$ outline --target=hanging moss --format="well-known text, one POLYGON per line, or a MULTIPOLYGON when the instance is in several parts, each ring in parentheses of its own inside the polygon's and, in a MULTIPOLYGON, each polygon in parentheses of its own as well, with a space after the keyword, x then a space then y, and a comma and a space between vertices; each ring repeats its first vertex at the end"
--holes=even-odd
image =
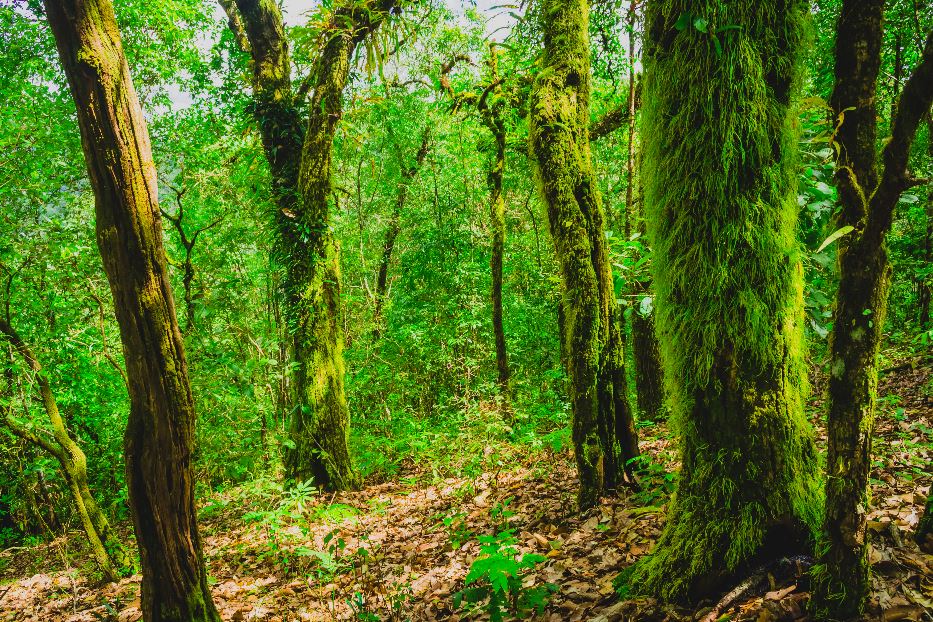
POLYGON ((801 0, 775 2, 658 0, 648 3, 643 115, 645 205, 652 242, 658 330, 674 427, 679 437, 683 463, 677 492, 670 506, 666 526, 654 552, 633 570, 627 588, 671 601, 694 601, 723 586, 730 576, 770 551, 785 554, 793 541, 805 546, 820 517, 815 450, 802 406, 806 389, 802 352, 802 272, 796 239, 795 136, 792 126, 793 103, 807 28, 807 4, 801 0))

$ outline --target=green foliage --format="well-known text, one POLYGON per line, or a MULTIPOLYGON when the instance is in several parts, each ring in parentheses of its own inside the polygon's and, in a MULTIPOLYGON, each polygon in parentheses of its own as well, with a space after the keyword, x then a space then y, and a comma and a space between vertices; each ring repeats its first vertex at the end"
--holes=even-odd
MULTIPOLYGON (((505 529, 493 535, 479 535, 480 554, 472 563, 464 581, 467 587, 454 595, 454 607, 482 607, 493 622, 501 622, 507 613, 517 620, 541 613, 550 598, 558 589, 557 585, 547 583, 539 586, 526 586, 526 577, 532 573, 537 565, 546 560, 544 556, 531 553, 521 554, 517 546, 518 541, 512 529, 505 529)), ((499 508, 500 518, 505 508, 499 508)))

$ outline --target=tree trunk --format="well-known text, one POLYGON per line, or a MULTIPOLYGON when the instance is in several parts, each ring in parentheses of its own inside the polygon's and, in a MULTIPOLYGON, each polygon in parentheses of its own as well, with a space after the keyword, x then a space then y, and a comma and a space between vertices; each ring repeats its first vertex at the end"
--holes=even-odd
POLYGON ((410 184, 418 173, 430 149, 430 126, 426 126, 422 134, 422 141, 416 156, 414 165, 406 167, 400 151, 398 151, 402 177, 395 205, 388 224, 377 276, 376 289, 374 297, 374 318, 373 339, 378 340, 381 336, 383 307, 388 288, 388 273, 391 263, 396 240, 401 230, 401 217, 408 195, 410 184))
POLYGON ((89 488, 86 456, 78 444, 74 441, 60 412, 48 379, 37 358, 10 324, 5 319, 0 319, 0 331, 10 342, 26 363, 35 376, 41 401, 51 424, 53 441, 46 438, 40 433, 18 424, 8 413, 5 417, 5 424, 13 434, 47 452, 58 461, 98 566, 107 580, 117 581, 132 570, 132 563, 124 547, 112 530, 106 517, 100 509, 89 488))
POLYGON ((191 451, 194 440, 195 415, 185 357, 167 272, 157 197, 156 176, 147 129, 126 63, 112 6, 107 0, 45 0, 46 11, 75 103, 88 172, 96 201, 96 223, 98 244, 111 288, 124 350, 129 386, 130 410, 125 440, 126 468, 129 500, 141 561, 141 609, 147 622, 219 622, 207 581, 196 517, 191 451))
POLYGON ((477 106, 484 124, 493 136, 494 148, 487 176, 490 206, 491 252, 490 262, 491 280, 491 310, 496 356, 497 380, 505 412, 511 412, 511 391, 507 347, 503 321, 503 306, 502 299, 504 248, 506 235, 505 206, 503 195, 503 182, 506 152, 506 126, 503 116, 506 100, 501 91, 501 81, 498 74, 498 59, 495 47, 490 45, 489 62, 491 83, 478 99, 477 106))
POLYGON ((880 179, 875 164, 877 110, 875 87, 881 60, 883 0, 844 0, 837 27, 835 85, 830 104, 841 122, 836 131, 837 152, 836 181, 840 205, 836 225, 854 227, 854 231, 838 241, 839 286, 837 291, 830 354, 826 505, 820 563, 814 567, 814 610, 818 618, 850 618, 862 613, 870 588, 867 531, 867 516, 870 499, 868 484, 878 376, 877 357, 885 321, 892 272, 885 241, 901 192, 915 183, 906 173, 910 149, 918 125, 933 103, 933 33, 928 36, 921 61, 905 84, 892 120, 892 134, 883 151, 884 167, 880 179))
POLYGON ((655 332, 654 319, 654 312, 647 316, 643 315, 636 309, 632 317, 632 343, 635 372, 636 398, 640 416, 650 421, 662 420, 666 418, 664 398, 663 375, 660 358, 660 346, 655 332))
POLYGON ((329 31, 309 84, 313 87, 306 129, 299 114, 299 98, 292 92, 289 55, 281 15, 274 0, 236 0, 241 20, 230 19, 231 25, 242 23, 253 60, 254 115, 258 123, 272 177, 277 210, 274 216, 277 251, 284 266, 285 309, 296 367, 293 382, 294 407, 289 425, 290 445, 284 453, 286 472, 291 480, 311 480, 324 489, 343 489, 355 486, 358 480, 351 463, 348 446, 349 416, 344 387, 343 334, 341 320, 338 248, 330 228, 331 160, 334 134, 342 112, 342 94, 349 76, 350 62, 357 45, 381 24, 395 4, 394 0, 353 5, 340 5, 334 9, 329 31))
MULTIPOLYGON (((921 331, 931 328, 931 316, 930 309, 933 298, 933 274, 928 274, 921 278, 918 284, 918 321, 921 331)), ((933 266, 933 180, 928 184, 926 208, 925 212, 926 224, 923 253, 924 261, 927 266, 933 266)), ((933 162, 933 112, 929 112, 926 119, 928 140, 927 156, 933 162)))
POLYGON ((588 136, 590 81, 588 26, 590 9, 586 0, 545 0, 543 7, 544 66, 536 81, 531 94, 530 129, 531 151, 535 160, 561 274, 563 296, 564 328, 573 419, 573 437, 580 487, 578 499, 581 510, 595 505, 601 495, 622 483, 628 461, 638 455, 637 439, 626 387, 618 310, 603 227, 603 210, 593 174, 588 136))
POLYGON ((808 4, 803 0, 762 3, 751 0, 727 3, 650 0, 647 6, 642 146, 644 197, 652 255, 656 320, 673 412, 671 417, 680 437, 682 465, 676 494, 669 506, 666 525, 652 554, 637 565, 629 579, 629 589, 671 601, 695 602, 721 588, 756 560, 804 548, 819 519, 816 454, 811 429, 803 411, 805 369, 802 354, 802 267, 797 256, 793 108, 805 38, 808 4), (681 29, 682 15, 692 15, 690 24, 681 29))
MULTIPOLYGON (((647 315, 640 314, 637 302, 632 318, 632 345, 635 374, 636 403, 641 417, 655 421, 664 418, 664 393, 659 344, 655 332, 653 312, 647 315)), ((625 225, 626 239, 630 239, 633 224, 645 239, 646 232, 642 205, 643 201, 635 202, 635 188, 640 186, 640 182, 636 182, 636 157, 635 138, 637 125, 636 115, 639 103, 637 95, 635 67, 635 36, 637 20, 637 2, 633 0, 629 6, 627 21, 629 34, 628 51, 629 60, 627 109, 628 113, 628 138, 627 143, 625 225)), ((640 282, 632 280, 632 293, 647 293, 650 289, 650 282, 640 282)))

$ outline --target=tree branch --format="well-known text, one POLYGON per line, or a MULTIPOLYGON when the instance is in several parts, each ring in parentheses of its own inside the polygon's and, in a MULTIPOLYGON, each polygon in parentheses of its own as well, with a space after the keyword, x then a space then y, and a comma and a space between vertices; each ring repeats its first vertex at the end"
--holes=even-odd
POLYGON ((595 141, 600 139, 614 132, 626 124, 629 119, 629 103, 625 102, 605 113, 601 118, 590 124, 589 130, 590 140, 595 141))
POLYGON ((243 52, 251 55, 251 47, 239 13, 235 5, 233 0, 217 0, 227 16, 228 20, 228 26, 233 34, 238 48, 243 52))
POLYGON ((896 205, 902 192, 911 186, 913 181, 908 174, 908 164, 911 147, 918 127, 924 115, 928 114, 933 104, 933 30, 927 36, 922 57, 904 86, 892 124, 892 133, 881 154, 884 167, 880 183, 870 200, 867 221, 863 236, 868 243, 879 243, 891 226, 896 205))

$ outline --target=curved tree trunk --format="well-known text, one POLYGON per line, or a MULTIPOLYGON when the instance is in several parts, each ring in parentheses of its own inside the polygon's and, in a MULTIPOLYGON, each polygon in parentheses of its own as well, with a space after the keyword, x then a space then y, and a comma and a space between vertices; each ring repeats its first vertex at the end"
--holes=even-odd
POLYGON ((13 327, 5 319, 0 319, 0 333, 7 338, 35 375, 41 401, 51 424, 53 441, 48 439, 40 433, 20 425, 7 413, 4 423, 13 434, 47 452, 58 461, 98 566, 108 581, 116 581, 130 572, 133 565, 125 549, 111 528, 109 522, 94 498, 88 485, 86 456, 78 444, 74 441, 60 412, 48 379, 38 360, 13 327))
POLYGON ((826 503, 821 561, 814 569, 814 610, 819 618, 844 619, 862 614, 870 589, 867 531, 871 450, 878 377, 877 357, 884 327, 892 270, 885 243, 901 193, 916 182, 909 177, 907 169, 911 145, 919 123, 933 102, 933 33, 928 35, 921 60, 906 83, 893 116, 891 136, 883 150, 883 171, 879 178, 875 163, 877 104, 875 100, 876 82, 881 61, 883 0, 844 0, 837 28, 835 87, 830 103, 841 122, 836 131, 837 151, 836 181, 840 204, 836 225, 853 227, 852 233, 839 239, 838 260, 840 279, 836 296, 830 354, 826 503))
POLYGON ((334 134, 342 112, 342 95, 349 76, 350 62, 357 45, 381 24, 395 4, 393 0, 335 7, 325 42, 309 84, 313 90, 306 124, 299 113, 300 96, 292 92, 288 47, 280 12, 274 0, 236 0, 238 14, 227 0, 222 3, 239 42, 252 53, 254 109, 270 168, 277 207, 274 217, 277 251, 284 266, 285 310, 296 368, 293 380, 293 408, 289 426, 290 446, 284 451, 287 476, 297 481, 311 480, 324 489, 346 489, 357 484, 348 449, 349 415, 344 388, 343 333, 341 325, 339 251, 330 229, 331 159, 334 134))
POLYGON ((603 210, 593 174, 588 136, 590 81, 588 26, 590 8, 586 0, 544 0, 544 63, 531 94, 530 129, 531 151, 536 162, 562 279, 564 327, 562 338, 565 344, 573 418, 573 437, 580 488, 577 501, 583 510, 596 504, 600 496, 623 482, 627 461, 638 455, 637 438, 626 388, 619 316, 603 227, 603 210))
POLYGON ((808 4, 804 0, 716 2, 649 0, 647 7, 642 144, 644 195, 652 253, 656 317, 675 424, 680 436, 682 463, 677 491, 669 507, 666 525, 653 553, 635 567, 629 586, 633 591, 655 595, 669 601, 696 601, 721 588, 757 558, 807 547, 820 512, 816 455, 811 430, 803 411, 804 367, 802 355, 802 268, 796 255, 795 144, 791 113, 805 37, 808 4), (704 28, 678 27, 684 14, 707 20, 704 28))
POLYGON ((111 288, 125 355, 130 405, 125 447, 129 502, 142 563, 141 608, 146 622, 220 622, 208 586, 197 525, 191 452, 194 440, 195 415, 185 357, 167 272, 157 197, 156 176, 147 129, 126 63, 113 10, 108 0, 45 0, 46 11, 75 103, 87 167, 96 202, 96 224, 98 244, 111 288))

